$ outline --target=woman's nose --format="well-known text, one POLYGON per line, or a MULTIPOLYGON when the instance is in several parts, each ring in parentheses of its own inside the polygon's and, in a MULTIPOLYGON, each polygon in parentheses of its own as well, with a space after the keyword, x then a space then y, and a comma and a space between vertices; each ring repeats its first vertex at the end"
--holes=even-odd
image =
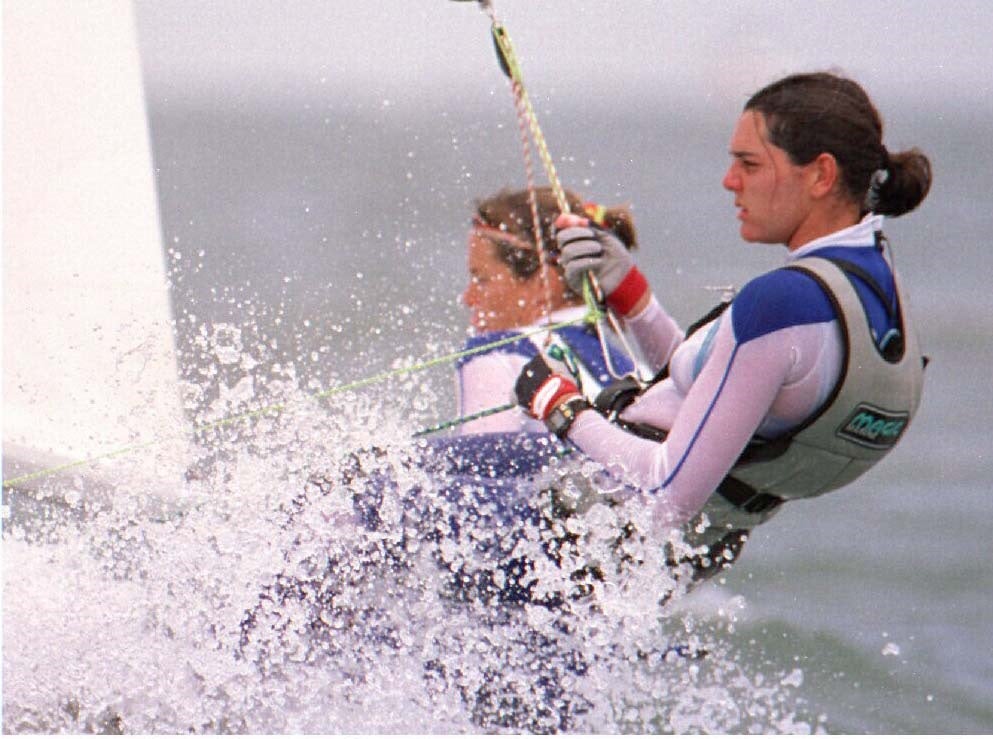
POLYGON ((723 177, 722 184, 724 188, 730 191, 737 191, 740 187, 740 179, 735 171, 733 166, 730 166, 723 177))

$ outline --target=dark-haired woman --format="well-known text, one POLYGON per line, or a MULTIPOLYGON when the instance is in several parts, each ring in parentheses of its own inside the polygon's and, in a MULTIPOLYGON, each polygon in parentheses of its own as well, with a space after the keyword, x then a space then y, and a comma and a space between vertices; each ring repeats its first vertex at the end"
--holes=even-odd
POLYGON ((893 154, 883 145, 881 118, 861 86, 831 73, 789 76, 764 88, 748 101, 730 139, 731 162, 722 184, 733 196, 744 241, 786 245, 786 266, 750 280, 733 298, 684 335, 661 308, 629 255, 610 234, 573 215, 559 218, 557 238, 567 281, 575 286, 591 270, 658 374, 654 382, 626 407, 593 409, 569 378, 555 373, 539 356, 524 369, 515 388, 520 404, 642 496, 659 528, 682 527, 690 540, 710 549, 697 563, 700 576, 735 558, 748 530, 772 516, 784 501, 815 496, 845 486, 873 465, 898 442, 919 405, 924 363, 882 229, 883 216, 899 216, 915 208, 927 194, 931 179, 929 160, 916 149, 893 154))
MULTIPOLYGON (((527 190, 504 190, 477 203, 468 242, 468 283, 461 300, 471 312, 470 321, 474 332, 465 348, 473 351, 499 341, 520 338, 471 355, 459 362, 457 375, 459 412, 464 417, 506 404, 522 367, 546 345, 547 332, 534 333, 540 324, 565 325, 552 331, 551 341, 573 352, 589 392, 612 381, 611 370, 618 374, 631 373, 633 366, 629 356, 608 344, 609 357, 605 357, 596 332, 581 321, 587 310, 580 294, 567 286, 560 266, 550 262, 547 269, 543 269, 527 190)), ((567 192, 567 199, 574 212, 584 212, 628 249, 636 247, 636 237, 629 211, 621 207, 609 209, 581 201, 574 193, 567 192)), ((516 408, 462 424, 461 433, 544 431, 543 426, 516 408)), ((556 247, 551 227, 560 210, 550 188, 538 188, 536 198, 543 248, 549 256, 556 247)))

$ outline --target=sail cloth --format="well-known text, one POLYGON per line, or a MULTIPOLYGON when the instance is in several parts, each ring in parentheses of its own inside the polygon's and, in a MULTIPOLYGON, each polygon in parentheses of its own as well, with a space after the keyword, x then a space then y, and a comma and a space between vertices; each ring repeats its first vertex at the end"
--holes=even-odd
POLYGON ((184 425, 138 47, 131 4, 102 0, 79 3, 56 0, 35 0, 4 5, 4 106, 17 114, 4 116, 3 259, 3 435, 5 480, 60 462, 86 459, 166 435, 175 442, 156 444, 141 455, 127 455, 129 464, 141 463, 168 484, 181 480, 184 425))

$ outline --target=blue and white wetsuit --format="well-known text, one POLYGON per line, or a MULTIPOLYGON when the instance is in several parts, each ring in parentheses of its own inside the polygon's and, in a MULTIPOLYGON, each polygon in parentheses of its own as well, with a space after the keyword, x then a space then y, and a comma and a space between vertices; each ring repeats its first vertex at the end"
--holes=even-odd
MULTIPOLYGON (((744 286, 725 313, 686 338, 654 298, 643 312, 626 323, 643 356, 658 370, 668 365, 668 377, 649 388, 621 414, 621 420, 646 425, 669 432, 664 442, 640 438, 591 411, 580 412, 567 436, 582 452, 605 465, 610 473, 647 495, 658 524, 682 527, 702 510, 752 438, 775 439, 803 425, 822 410, 838 385, 846 362, 846 339, 831 299, 814 277, 794 269, 779 269, 755 278, 744 286)), ((855 225, 811 242, 788 255, 787 265, 805 257, 817 256, 844 260, 871 275, 882 295, 858 278, 850 278, 869 322, 871 339, 879 347, 891 340, 901 321, 893 270, 877 239, 883 217, 870 215, 855 225)))
MULTIPOLYGON (((519 340, 462 359, 458 362, 456 379, 459 416, 466 416, 511 402, 514 385, 524 365, 537 354, 546 334, 528 335, 537 325, 514 330, 484 332, 470 338, 464 348, 468 350, 519 335, 519 340)), ((588 373, 584 389, 588 395, 595 396, 597 388, 588 386, 598 383, 603 386, 612 381, 596 334, 593 328, 579 322, 586 312, 586 307, 573 307, 552 312, 549 317, 552 324, 574 321, 578 323, 554 330, 554 338, 568 346, 588 373)), ((525 432, 546 433, 544 425, 528 416, 518 407, 465 423, 459 433, 525 432)), ((611 348, 611 363, 616 372, 623 374, 633 371, 632 361, 615 348, 611 348)))

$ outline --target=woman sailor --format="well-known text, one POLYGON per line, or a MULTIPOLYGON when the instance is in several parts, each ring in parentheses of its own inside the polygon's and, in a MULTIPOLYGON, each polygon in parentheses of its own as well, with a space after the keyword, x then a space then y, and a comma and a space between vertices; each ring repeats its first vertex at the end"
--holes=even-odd
POLYGON ((735 558, 750 528, 774 515, 783 501, 819 495, 845 485, 867 470, 898 442, 919 405, 924 363, 882 229, 883 216, 899 216, 914 209, 926 197, 931 181, 930 161, 917 149, 891 154, 882 143, 882 123, 874 106, 859 84, 828 72, 790 76, 764 87, 747 102, 729 141, 731 161, 722 184, 733 196, 744 241, 786 245, 786 266, 750 280, 730 303, 719 307, 696 329, 684 333, 661 307, 626 249, 611 235, 581 217, 566 215, 556 221, 560 265, 574 290, 591 271, 648 363, 657 371, 655 381, 627 405, 609 398, 596 410, 581 393, 576 379, 550 358, 538 356, 525 367, 516 384, 516 400, 532 415, 643 496, 659 528, 680 527, 710 551, 699 574, 706 575, 735 558))
MULTIPOLYGON (((565 282, 561 266, 550 264, 543 270, 537 245, 539 240, 547 255, 555 248, 551 227, 558 213, 557 201, 550 188, 538 188, 535 192, 540 234, 536 234, 528 191, 503 190, 477 203, 468 242, 468 284, 462 295, 462 302, 469 310, 473 332, 464 349, 476 352, 459 361, 457 368, 457 394, 460 416, 471 416, 506 403, 522 367, 550 342, 560 349, 568 349, 588 389, 594 390, 612 381, 611 371, 621 374, 632 372, 633 364, 620 350, 605 344, 609 354, 606 358, 596 332, 582 320, 587 311, 580 292, 573 291, 565 282), (549 332, 538 331, 538 324, 560 326, 549 332), (490 344, 506 341, 488 350, 490 344)), ((565 193, 571 208, 588 213, 598 227, 611 234, 625 250, 636 248, 636 236, 630 213, 624 207, 606 208, 582 202, 573 192, 565 193)), ((492 432, 544 431, 544 427, 517 408, 465 422, 459 431, 464 434, 492 432)))

